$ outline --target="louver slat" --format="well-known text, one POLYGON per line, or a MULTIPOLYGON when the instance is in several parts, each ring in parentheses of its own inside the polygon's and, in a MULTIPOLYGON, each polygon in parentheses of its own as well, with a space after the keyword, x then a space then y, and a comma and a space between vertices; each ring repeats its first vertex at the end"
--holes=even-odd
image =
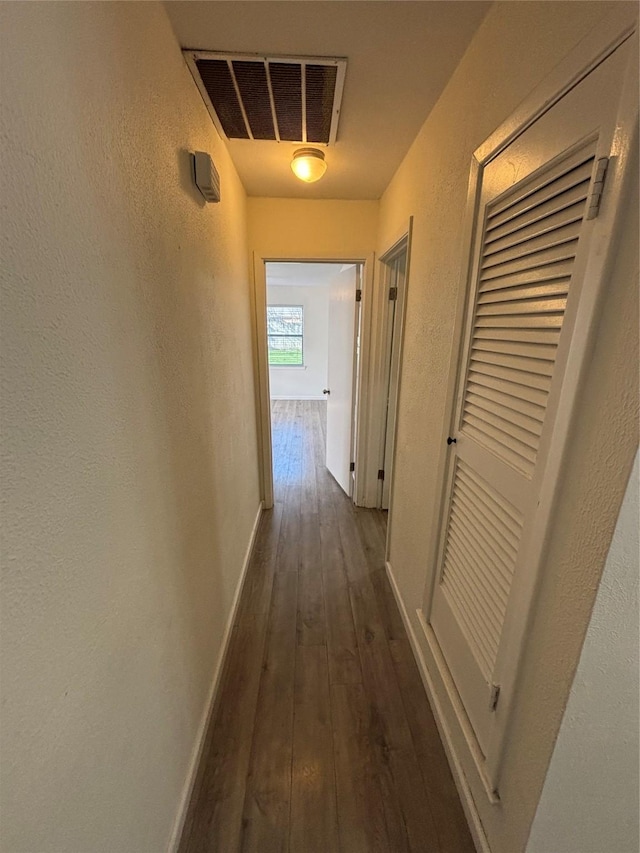
POLYGON ((505 329, 511 327, 515 327, 519 329, 561 329, 563 320, 563 313, 552 313, 546 314, 542 313, 530 315, 524 309, 522 313, 509 316, 487 317, 481 316, 477 318, 477 324, 478 328, 505 329))
POLYGON ((486 282, 490 279, 524 271, 528 272, 560 261, 569 260, 572 264, 577 248, 577 239, 572 237, 572 232, 568 232, 569 239, 547 248, 537 249, 531 252, 524 252, 525 247, 520 246, 512 259, 501 260, 499 255, 492 256, 491 260, 484 263, 481 278, 481 282, 486 282))
POLYGON ((489 385, 483 385, 470 381, 468 386, 469 396, 475 394, 480 399, 486 399, 491 400, 498 404, 504 409, 510 410, 502 412, 505 419, 510 421, 515 419, 511 412, 522 414, 537 422, 538 429, 541 431, 544 413, 544 408, 540 406, 522 399, 513 396, 495 389, 489 385))
POLYGON ((448 538, 449 543, 454 544, 464 556, 464 561, 474 561, 482 564, 484 576, 488 578, 488 573, 493 573, 495 582, 495 593, 502 601, 507 602, 510 586, 510 578, 509 573, 493 560, 474 533, 470 525, 461 524, 454 509, 453 511, 448 538))
POLYGON ((560 227, 531 239, 525 243, 507 244, 503 250, 496 251, 484 258, 482 274, 486 276, 486 270, 491 267, 532 256, 530 267, 535 265, 535 260, 540 250, 545 250, 577 240, 575 223, 569 223, 568 225, 560 227))
POLYGON ((480 409, 491 414, 493 416, 499 417, 504 424, 509 424, 516 428, 520 428, 525 431, 539 437, 541 433, 541 422, 537 419, 512 409, 509 413, 509 419, 505 420, 504 402, 498 402, 490 398, 487 394, 479 395, 470 391, 468 398, 468 405, 476 410, 480 409))
POLYGON ((469 511, 469 506, 458 495, 453 503, 456 508, 455 517, 456 521, 452 524, 451 531, 453 535, 455 528, 462 528, 469 538, 473 533, 473 540, 476 544, 477 549, 486 559, 487 564, 498 579, 499 577, 508 584, 510 575, 509 568, 511 561, 501 553, 496 545, 488 541, 489 537, 486 536, 486 530, 487 522, 469 511))
POLYGON ((507 421, 482 407, 476 407, 469 405, 466 417, 471 424, 478 423, 485 423, 518 441, 534 450, 537 443, 538 435, 534 432, 530 432, 507 421))
POLYGON ((552 197, 543 204, 527 210, 516 217, 499 226, 495 226, 490 222, 491 228, 487 230, 486 241, 488 245, 499 239, 543 220, 548 221, 549 216, 571 209, 588 195, 589 179, 557 196, 552 197))
MULTIPOLYGON (((495 562, 486 546, 479 545, 477 537, 473 538, 473 530, 470 526, 465 524, 463 518, 458 510, 454 510, 454 518, 448 532, 447 550, 463 568, 470 562, 478 563, 480 570, 476 576, 473 587, 482 598, 486 596, 492 601, 486 604, 486 609, 499 616, 500 612, 507 602, 510 588, 511 579, 509 573, 502 565, 495 562), (496 571, 499 565, 501 571, 496 571), (492 582, 488 583, 491 576, 492 582)), ((463 581, 467 579, 463 574, 463 581)))
POLYGON ((505 353, 490 351, 486 351, 474 348, 472 352, 472 360, 479 362, 483 362, 487 365, 493 365, 507 367, 526 372, 532 372, 546 376, 551 376, 553 369, 553 360, 548 360, 540 359, 536 357, 519 357, 512 352, 505 353))
MULTIPOLYGON (((492 498, 496 513, 502 518, 503 522, 512 532, 517 540, 520 534, 521 520, 521 515, 505 498, 494 492, 492 498)), ((466 464, 460 467, 460 477, 464 480, 468 480, 482 491, 485 485, 485 481, 466 464)))
POLYGON ((536 186, 522 189, 511 198, 504 198, 489 211, 483 240, 481 270, 473 324, 461 428, 469 436, 526 476, 531 477, 535 466, 571 278, 594 158, 580 152, 571 159, 558 165, 536 186))
POLYGON ((483 420, 475 422, 472 415, 466 415, 464 421, 467 433, 489 449, 493 451, 514 467, 520 469, 525 464, 533 464, 536 456, 535 451, 501 431, 497 430, 483 420))
POLYGON ((537 190, 499 213, 493 213, 487 230, 490 231, 530 209, 537 208, 548 200, 585 182, 589 182, 591 178, 593 159, 587 156, 583 163, 537 190))
POLYGON ((489 485, 459 460, 454 475, 451 511, 445 548, 441 585, 462 628, 483 674, 488 681, 494 665, 503 624, 514 569, 516 549, 521 536, 522 518, 514 508, 505 509, 505 502, 489 485))
POLYGON ((511 525, 505 522, 504 514, 500 512, 499 507, 494 504, 489 507, 484 504, 484 491, 475 481, 464 477, 462 473, 459 480, 464 484, 465 492, 460 494, 459 499, 462 506, 467 504, 467 511, 476 516, 480 523, 486 525, 495 524, 500 535, 501 543, 500 557, 509 563, 516 556, 519 539, 519 531, 513 529, 511 525), (468 498, 473 500, 468 502, 468 498))
POLYGON ((557 344, 560 332, 558 329, 541 329, 537 330, 521 329, 490 329, 477 328, 476 335, 478 340, 487 339, 491 339, 499 341, 514 341, 519 343, 528 342, 532 342, 540 344, 557 344))
POLYGON ((550 387, 550 376, 546 375, 539 376, 531 370, 526 371, 518 370, 508 367, 499 366, 483 360, 473 360, 471 366, 477 373, 497 378, 513 384, 548 392, 550 387))
POLYGON ((504 575, 509 563, 509 557, 499 552, 498 547, 490 541, 492 534, 487 532, 486 521, 478 516, 461 498, 459 494, 454 497, 453 504, 457 509, 456 516, 466 530, 473 534, 479 548, 484 552, 497 573, 504 575))
POLYGON ((527 182, 518 186, 516 193, 508 190, 504 195, 493 200, 489 214, 492 221, 508 210, 514 210, 523 203, 528 204, 529 200, 542 191, 546 192, 548 196, 554 193, 552 188, 562 186, 564 177, 578 168, 584 168, 592 175, 594 158, 593 144, 590 142, 553 164, 546 167, 544 171, 535 175, 527 182), (549 186, 552 190, 546 190, 549 186))
POLYGON ((560 230, 581 221, 584 213, 584 199, 566 208, 554 212, 550 215, 538 221, 529 222, 521 228, 491 242, 487 241, 485 245, 485 256, 507 249, 511 249, 519 244, 541 238, 549 232, 560 230))
POLYGON ((514 314, 520 314, 524 315, 533 314, 543 315, 543 314, 564 312, 567 299, 560 299, 546 298, 542 300, 529 300, 513 299, 514 293, 510 290, 504 292, 508 300, 502 303, 494 301, 487 304, 479 304, 477 310, 478 316, 487 316, 494 315, 498 318, 514 314))
POLYGON ((502 354, 532 358, 539 360, 545 360, 553 362, 555 359, 555 346, 547 344, 532 344, 522 341, 487 340, 479 338, 474 343, 474 350, 483 350, 495 354, 502 354))
MULTIPOLYGON (((516 272, 507 273, 502 270, 491 269, 492 274, 486 277, 482 276, 480 280, 480 292, 485 294, 495 290, 500 290, 506 287, 524 287, 530 284, 537 284, 547 282, 551 285, 561 283, 570 277, 573 262, 573 258, 559 263, 554 263, 543 266, 528 266, 516 272)), ((482 301, 488 301, 489 297, 485 296, 482 301)))
POLYGON ((490 560, 476 548, 475 551, 462 534, 455 537, 450 535, 448 542, 449 553, 460 566, 464 567, 468 561, 480 562, 483 566, 483 572, 478 576, 480 593, 487 604, 487 608, 499 617, 501 608, 507 604, 509 589, 509 582, 505 578, 497 577, 497 585, 492 588, 487 585, 485 571, 491 571, 492 565, 490 560))
POLYGON ((547 401, 547 396, 545 390, 534 389, 516 382, 496 378, 477 371, 471 370, 469 374, 469 383, 482 388, 488 388, 501 393, 511 398, 514 406, 520 406, 522 402, 532 404, 538 407, 542 415, 547 401))
POLYGON ((460 621, 462 625, 474 643, 476 656, 482 663, 483 668, 490 672, 497 650, 493 637, 494 627, 488 618, 484 621, 480 619, 474 620, 469 618, 475 607, 479 604, 483 607, 483 612, 486 616, 488 612, 484 601, 480 602, 474 595, 475 591, 465 579, 465 573, 456 562, 450 551, 448 558, 450 571, 449 576, 449 581, 445 590, 454 600, 460 621))

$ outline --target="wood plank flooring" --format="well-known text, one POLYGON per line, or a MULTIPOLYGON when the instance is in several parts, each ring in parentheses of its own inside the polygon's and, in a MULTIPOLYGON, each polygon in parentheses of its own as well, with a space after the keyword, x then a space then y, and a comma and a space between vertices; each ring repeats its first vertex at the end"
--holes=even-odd
POLYGON ((263 516, 235 622, 218 701, 183 834, 180 853, 473 853, 474 848, 434 721, 384 568, 386 513, 354 507, 324 466, 326 403, 312 401, 278 401, 271 404, 276 504, 263 516))

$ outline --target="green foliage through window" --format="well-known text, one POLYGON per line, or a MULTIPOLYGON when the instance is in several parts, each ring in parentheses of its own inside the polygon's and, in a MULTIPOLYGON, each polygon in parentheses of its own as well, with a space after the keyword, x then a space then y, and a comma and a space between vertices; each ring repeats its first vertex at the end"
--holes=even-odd
POLYGON ((293 306, 271 305, 267 307, 267 320, 268 354, 269 365, 282 366, 303 366, 303 306, 293 306))

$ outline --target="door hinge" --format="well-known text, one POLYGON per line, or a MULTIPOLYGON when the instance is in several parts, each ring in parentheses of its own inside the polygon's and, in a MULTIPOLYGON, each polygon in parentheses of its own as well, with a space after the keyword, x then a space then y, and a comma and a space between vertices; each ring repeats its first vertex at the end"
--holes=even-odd
POLYGON ((389 290, 389 297, 388 297, 390 301, 396 301, 397 299, 397 287, 390 287, 389 290))
POLYGON ((598 216, 605 180, 606 173, 609 161, 609 158, 599 158, 596 162, 589 195, 587 201, 585 219, 590 220, 598 216))
POLYGON ((357 290, 356 288, 356 297, 355 301, 357 302, 361 302, 362 298, 362 291, 359 287, 357 290))
POLYGON ((349 467, 349 471, 352 472, 356 471, 355 470, 355 462, 351 462, 349 467))
POLYGON ((383 468, 378 470, 378 474, 377 476, 378 480, 384 480, 385 473, 383 468))
POLYGON ((500 685, 492 684, 491 689, 490 696, 489 709, 491 712, 495 712, 497 707, 501 690, 500 685))

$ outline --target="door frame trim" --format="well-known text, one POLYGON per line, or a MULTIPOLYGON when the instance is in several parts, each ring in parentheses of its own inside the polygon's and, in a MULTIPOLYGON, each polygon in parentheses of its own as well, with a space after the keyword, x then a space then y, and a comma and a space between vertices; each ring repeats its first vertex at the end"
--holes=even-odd
MULTIPOLYGON (((403 250, 406 254, 404 283, 402 298, 400 302, 399 343, 394 432, 391 453, 392 462, 389 489, 389 499, 385 553, 385 560, 389 557, 393 511, 393 490, 397 440, 397 427, 402 378, 402 365, 407 309, 407 298, 410 273, 412 238, 414 217, 410 215, 406 230, 381 254, 378 265, 380 322, 379 324, 380 380, 374 416, 377 421, 378 441, 377 460, 384 460, 385 442, 385 393, 384 380, 386 373, 386 356, 388 345, 388 331, 385 327, 388 305, 386 294, 388 283, 389 262, 394 260, 403 250)), ((375 461, 376 466, 380 467, 379 461, 375 461)))
POLYGON ((395 434, 397 413, 399 374, 392 376, 392 364, 395 347, 400 346, 400 356, 402 351, 405 313, 407 276, 406 271, 408 260, 409 232, 407 232, 390 250, 380 257, 381 303, 381 337, 380 346, 381 362, 379 406, 380 428, 378 458, 378 467, 385 470, 384 480, 379 481, 377 506, 382 509, 385 481, 390 489, 390 481, 393 471, 393 458, 395 454, 395 434), (400 312, 398 331, 400 336, 397 341, 394 332, 395 320, 389 325, 390 300, 388 294, 391 279, 392 265, 403 253, 405 257, 405 275, 401 290, 396 286, 395 310, 400 312), (395 393, 396 399, 392 415, 393 431, 391 450, 391 465, 387 463, 386 455, 389 419, 388 396, 394 382, 396 388, 395 393), (389 479, 386 475, 389 468, 389 479))
MULTIPOLYGON (((272 509, 274 501, 269 371, 266 326, 266 263, 315 263, 360 264, 362 268, 361 333, 359 369, 354 390, 358 395, 360 403, 358 420, 356 426, 357 446, 365 449, 369 430, 368 404, 370 375, 369 364, 369 351, 371 347, 371 308, 373 288, 374 253, 361 257, 342 257, 331 254, 312 256, 291 254, 286 257, 266 256, 252 251, 252 282, 251 295, 254 350, 254 364, 260 491, 260 496, 265 509, 272 509)), ((370 474, 367 463, 368 454, 361 449, 355 461, 355 480, 352 498, 357 505, 363 505, 367 478, 370 474)))
MULTIPOLYGON (((446 499, 448 460, 446 438, 455 431, 456 397, 461 373, 465 368, 462 357, 462 341, 469 311, 474 307, 468 303, 476 248, 475 229, 484 167, 550 109, 634 34, 638 24, 635 12, 625 9, 613 14, 581 41, 520 105, 511 116, 478 147, 472 156, 462 239, 465 254, 453 336, 439 460, 436 475, 439 497, 435 504, 432 526, 433 536, 428 556, 427 573, 423 603, 419 616, 426 642, 441 679, 446 683, 449 676, 443 657, 434 653, 433 644, 435 637, 425 633, 437 573, 438 555, 444 521, 443 504, 446 499)), ((621 227, 620 206, 627 175, 638 108, 634 93, 636 67, 631 55, 626 71, 618 106, 618 120, 613 142, 612 172, 607 190, 607 210, 601 214, 600 241, 606 241, 606 248, 596 262, 590 262, 589 277, 602 283, 612 259, 612 250, 621 227)), ((525 625, 513 656, 511 687, 501 699, 500 712, 505 721, 500 736, 493 745, 493 753, 482 761, 475 737, 464 724, 465 714, 455 702, 449 702, 490 802, 494 803, 514 705, 519 691, 518 673, 524 649, 526 634, 535 609, 535 593, 547 541, 541 542, 532 564, 536 567, 531 582, 531 601, 525 625)), ((556 446, 550 453, 541 490, 542 517, 549 518, 556 500, 558 476, 565 454, 574 407, 572 398, 559 407, 556 422, 556 446)), ((591 316, 584 322, 589 330, 583 347, 587 352, 593 342, 594 318, 602 288, 598 286, 587 312, 591 316)), ((575 383, 576 389, 582 384, 579 379, 575 383)))

